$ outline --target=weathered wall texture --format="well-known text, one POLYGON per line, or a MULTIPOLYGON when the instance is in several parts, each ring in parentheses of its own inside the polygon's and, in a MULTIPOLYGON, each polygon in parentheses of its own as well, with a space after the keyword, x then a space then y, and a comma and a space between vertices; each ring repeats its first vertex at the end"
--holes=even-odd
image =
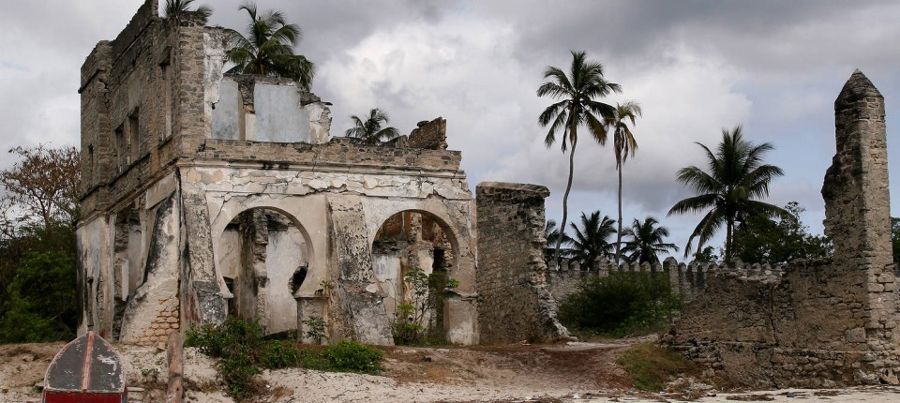
MULTIPOLYGON (((327 103, 282 78, 222 75, 227 34, 220 28, 202 26, 190 15, 177 24, 157 16, 158 0, 147 0, 116 40, 100 42, 82 66, 82 142, 85 178, 78 231, 84 311, 81 332, 89 326, 118 341, 146 344, 163 342, 167 333, 199 323, 221 323, 229 314, 260 319, 270 333, 302 328, 302 321, 316 315, 327 320, 330 339, 350 338, 374 344, 392 344, 384 283, 399 284, 402 272, 373 271, 373 243, 380 228, 391 217, 406 210, 426 214, 441 226, 449 244, 447 271, 461 283, 445 304, 442 327, 450 342, 477 344, 474 201, 460 166, 460 152, 446 150, 446 123, 442 118, 421 126, 413 144, 369 146, 342 139, 328 139, 331 120, 327 103)), ((420 263, 435 259, 433 251, 418 252, 420 263)))
POLYGON ((822 191, 826 204, 826 232, 835 244, 833 261, 796 262, 786 268, 781 279, 773 282, 733 277, 712 277, 707 287, 688 307, 665 341, 719 376, 738 384, 764 387, 807 386, 811 387, 854 384, 898 383, 900 371, 900 334, 897 330, 898 311, 898 293, 892 267, 885 125, 883 98, 863 74, 856 70, 835 101, 837 153, 827 173, 822 191))
POLYGON ((772 266, 768 264, 745 264, 739 260, 726 267, 721 267, 716 264, 694 263, 689 264, 679 263, 673 258, 668 258, 661 264, 638 263, 617 265, 613 262, 602 257, 595 260, 593 265, 585 267, 576 261, 565 261, 557 268, 555 262, 551 262, 547 272, 547 279, 551 293, 558 302, 576 290, 579 284, 592 277, 605 277, 613 273, 660 273, 668 278, 672 291, 682 295, 686 300, 690 300, 706 288, 708 277, 729 273, 743 277, 774 280, 782 276, 784 265, 772 266))
POLYGON ((569 337, 568 330, 560 324, 556 317, 556 303, 548 288, 543 252, 546 242, 543 231, 545 222, 544 199, 550 194, 546 187, 532 185, 501 183, 481 183, 477 188, 479 268, 477 274, 479 297, 478 311, 480 341, 486 344, 518 342, 522 340, 537 341, 551 341, 569 337))

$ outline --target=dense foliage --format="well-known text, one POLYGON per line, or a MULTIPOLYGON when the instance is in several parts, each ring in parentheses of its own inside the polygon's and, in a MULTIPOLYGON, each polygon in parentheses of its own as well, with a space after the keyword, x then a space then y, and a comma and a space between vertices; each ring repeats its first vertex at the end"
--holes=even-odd
POLYGON ((74 337, 78 320, 77 280, 75 222, 78 216, 76 196, 80 185, 79 152, 74 147, 52 148, 39 146, 32 148, 17 147, 9 151, 21 159, 10 168, 0 172, 0 236, 0 343, 35 342, 65 340, 74 337))
POLYGON ((660 273, 612 273, 607 277, 592 277, 579 284, 576 291, 562 299, 560 305, 559 318, 564 325, 577 331, 607 335, 619 337, 657 330, 668 325, 670 319, 682 306, 682 296, 672 292, 668 277, 660 273))
POLYGON ((205 325, 187 331, 186 346, 199 348, 202 353, 219 358, 218 371, 228 387, 228 394, 239 400, 247 399, 261 392, 256 376, 264 369, 275 369, 297 367, 326 371, 377 374, 381 369, 381 363, 384 354, 381 350, 355 342, 344 341, 324 348, 301 346, 290 340, 266 340, 264 327, 257 322, 249 322, 230 315, 221 326, 205 325))
POLYGON ((803 259, 826 258, 831 256, 832 246, 829 238, 808 234, 808 227, 804 226, 800 219, 800 214, 805 210, 796 202, 790 202, 784 208, 788 215, 773 220, 765 215, 754 215, 745 220, 735 233, 734 242, 734 255, 745 262, 787 263, 796 259, 803 259))

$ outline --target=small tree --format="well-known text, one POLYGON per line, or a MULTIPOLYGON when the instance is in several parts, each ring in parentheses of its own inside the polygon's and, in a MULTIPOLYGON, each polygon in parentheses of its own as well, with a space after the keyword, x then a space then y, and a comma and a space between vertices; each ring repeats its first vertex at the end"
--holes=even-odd
POLYGON ((0 321, 0 342, 8 343, 39 342, 69 339, 74 337, 79 314, 76 292, 76 264, 74 256, 59 252, 28 253, 22 260, 14 278, 7 288, 10 297, 0 321))
POLYGON ((40 145, 34 148, 18 147, 11 149, 9 153, 18 155, 22 160, 15 163, 11 169, 0 171, 0 184, 7 190, 2 200, 7 222, 14 223, 16 228, 25 225, 37 225, 46 228, 58 222, 73 226, 78 216, 78 195, 81 177, 80 154, 74 147, 51 148, 40 145))

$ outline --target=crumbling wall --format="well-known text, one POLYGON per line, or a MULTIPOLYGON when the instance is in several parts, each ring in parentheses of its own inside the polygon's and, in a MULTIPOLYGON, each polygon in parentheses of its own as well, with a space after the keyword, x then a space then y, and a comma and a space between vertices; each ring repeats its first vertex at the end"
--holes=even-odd
POLYGON ((835 102, 837 152, 826 176, 822 192, 826 203, 826 232, 835 244, 833 261, 794 262, 786 268, 782 278, 775 281, 752 279, 715 277, 684 313, 663 341, 690 358, 705 365, 709 371, 736 384, 761 387, 805 386, 814 387, 855 384, 897 383, 900 370, 900 335, 896 330, 898 317, 897 290, 892 267, 886 145, 883 98, 865 76, 857 70, 848 81, 835 102))
POLYGON ((560 324, 556 317, 556 303, 548 289, 543 251, 546 243, 543 233, 545 219, 544 200, 550 192, 543 186, 492 182, 479 184, 476 189, 479 265, 479 269, 476 276, 479 295, 478 312, 480 341, 484 344, 508 343, 524 340, 543 342, 569 337, 568 330, 560 324))

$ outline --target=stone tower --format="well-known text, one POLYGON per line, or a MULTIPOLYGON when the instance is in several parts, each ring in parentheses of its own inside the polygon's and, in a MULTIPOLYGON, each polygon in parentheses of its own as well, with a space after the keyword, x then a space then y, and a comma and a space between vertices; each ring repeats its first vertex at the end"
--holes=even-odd
POLYGON ((835 102, 836 153, 825 177, 822 193, 826 206, 825 232, 834 242, 834 266, 842 270, 835 275, 842 277, 848 300, 863 302, 862 307, 853 316, 865 318, 863 326, 847 330, 845 339, 864 339, 871 353, 862 360, 870 368, 863 368, 863 378, 889 378, 896 383, 896 376, 890 368, 897 367, 897 351, 900 347, 900 334, 896 331, 898 310, 891 240, 890 206, 884 99, 869 79, 857 69, 844 86, 835 102))

